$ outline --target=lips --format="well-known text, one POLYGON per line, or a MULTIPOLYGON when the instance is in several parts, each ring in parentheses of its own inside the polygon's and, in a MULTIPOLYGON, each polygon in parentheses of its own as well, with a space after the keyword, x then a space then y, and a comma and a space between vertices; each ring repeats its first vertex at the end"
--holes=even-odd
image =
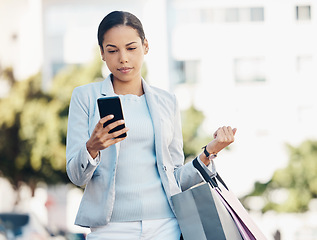
POLYGON ((131 67, 123 67, 118 69, 120 72, 125 74, 130 72, 132 69, 131 67))

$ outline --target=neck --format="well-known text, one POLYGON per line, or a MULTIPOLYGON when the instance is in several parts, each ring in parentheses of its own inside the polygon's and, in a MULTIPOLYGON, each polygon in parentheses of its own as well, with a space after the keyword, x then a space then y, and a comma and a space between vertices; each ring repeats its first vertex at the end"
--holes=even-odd
POLYGON ((141 78, 140 81, 123 82, 114 80, 112 82, 114 90, 115 93, 119 95, 133 94, 134 95, 140 96, 144 94, 141 78))

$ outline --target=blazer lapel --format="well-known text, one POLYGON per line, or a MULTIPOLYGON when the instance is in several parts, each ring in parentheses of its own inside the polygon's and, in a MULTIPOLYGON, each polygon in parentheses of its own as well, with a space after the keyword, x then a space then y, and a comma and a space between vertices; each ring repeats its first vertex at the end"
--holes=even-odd
MULTIPOLYGON (((111 74, 109 74, 107 78, 103 81, 101 83, 101 87, 100 91, 101 97, 107 97, 114 96, 116 95, 114 91, 111 79, 111 74)), ((120 146, 120 142, 115 144, 116 154, 117 158, 119 156, 120 146)), ((98 115, 98 119, 97 119, 96 123, 100 120, 99 113, 97 102, 96 100, 96 105, 95 110, 96 108, 95 115, 98 115)))
POLYGON ((109 74, 107 78, 103 81, 102 80, 101 91, 101 95, 106 96, 113 96, 115 95, 111 79, 111 74, 109 74))
POLYGON ((154 126, 154 132, 156 157, 157 163, 156 163, 160 177, 161 177, 162 184, 167 195, 167 197, 171 195, 169 183, 169 179, 167 171, 167 167, 165 165, 163 159, 164 159, 163 138, 162 133, 163 129, 162 129, 160 104, 159 103, 160 99, 159 98, 160 96, 152 91, 152 89, 146 84, 144 80, 142 80, 144 90, 146 99, 154 126))
POLYGON ((97 93, 95 97, 96 97, 96 99, 94 105, 94 109, 90 110, 93 111, 94 111, 94 115, 91 122, 90 121, 89 130, 89 134, 91 135, 96 125, 100 119, 99 110, 97 102, 97 99, 103 97, 109 96, 113 96, 114 94, 114 92, 112 84, 110 74, 106 79, 101 82, 100 83, 100 94, 97 93))
POLYGON ((158 97, 160 97, 154 93, 153 92, 148 84, 142 79, 143 88, 144 90, 147 103, 150 112, 154 127, 155 141, 155 147, 157 159, 157 163, 161 163, 158 165, 163 165, 162 150, 162 144, 161 123, 161 119, 158 101, 159 101, 158 97))

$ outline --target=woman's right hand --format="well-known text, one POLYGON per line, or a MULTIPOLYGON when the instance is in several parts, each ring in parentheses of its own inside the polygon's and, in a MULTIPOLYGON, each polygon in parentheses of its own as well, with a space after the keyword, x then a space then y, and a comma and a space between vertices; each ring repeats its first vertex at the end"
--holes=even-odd
POLYGON ((126 128, 126 127, 118 131, 111 133, 108 132, 112 130, 112 129, 120 125, 124 124, 124 120, 119 120, 108 125, 104 128, 103 125, 114 117, 113 115, 109 115, 105 117, 99 120, 99 121, 96 125, 90 138, 87 142, 86 145, 88 151, 92 158, 98 157, 97 156, 99 152, 99 151, 107 148, 112 145, 125 139, 127 137, 121 138, 116 138, 116 137, 121 135, 121 134, 125 133, 130 129, 126 128))

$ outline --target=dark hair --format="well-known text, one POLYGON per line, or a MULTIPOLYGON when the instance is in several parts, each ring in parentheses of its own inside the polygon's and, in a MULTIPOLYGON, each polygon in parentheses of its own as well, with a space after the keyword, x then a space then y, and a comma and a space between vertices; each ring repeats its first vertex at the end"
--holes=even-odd
POLYGON ((98 29, 98 35, 97 33, 98 39, 98 43, 102 50, 103 50, 103 46, 102 46, 104 38, 105 33, 112 28, 119 25, 129 26, 136 30, 137 30, 138 33, 141 39, 142 43, 144 43, 145 36, 142 24, 140 20, 134 15, 128 12, 120 11, 113 11, 104 17, 103 19, 100 23, 98 29))

